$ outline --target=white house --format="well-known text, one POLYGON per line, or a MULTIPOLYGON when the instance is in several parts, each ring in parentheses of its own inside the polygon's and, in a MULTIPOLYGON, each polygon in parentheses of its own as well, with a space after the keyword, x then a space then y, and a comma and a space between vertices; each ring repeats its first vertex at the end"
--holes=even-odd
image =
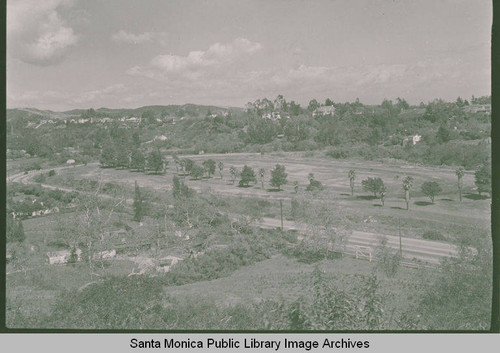
POLYGON ((105 250, 97 253, 93 255, 93 259, 96 260, 100 260, 111 259, 115 257, 116 255, 116 250, 114 249, 112 250, 105 250))
MULTIPOLYGON (((71 251, 69 250, 64 250, 60 251, 48 252, 47 255, 49 264, 63 264, 67 263, 70 259, 71 255, 71 251)), ((82 250, 77 248, 75 252, 77 256, 77 261, 81 261, 82 250)))
POLYGON ((158 140, 163 141, 167 140, 167 137, 163 135, 158 135, 160 136, 156 136, 154 139, 154 140, 158 140))
POLYGON ((312 115, 315 116, 324 116, 329 115, 334 116, 335 114, 335 107, 333 106, 321 106, 323 107, 318 107, 313 113, 312 115))

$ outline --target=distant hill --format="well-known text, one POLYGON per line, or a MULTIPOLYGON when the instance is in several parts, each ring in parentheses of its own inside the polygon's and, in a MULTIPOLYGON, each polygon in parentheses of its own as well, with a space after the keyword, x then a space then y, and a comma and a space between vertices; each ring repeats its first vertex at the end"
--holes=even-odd
MULTIPOLYGON (((146 106, 130 109, 124 108, 112 109, 103 107, 95 110, 99 115, 105 115, 113 117, 122 116, 140 116, 146 111, 152 111, 155 116, 162 115, 178 115, 203 116, 209 111, 213 111, 228 110, 232 112, 243 112, 244 108, 232 107, 226 107, 208 106, 192 104, 185 104, 183 105, 169 105, 165 106, 159 105, 146 106)), ((87 112, 87 109, 77 109, 61 112, 56 112, 49 110, 42 110, 34 108, 15 108, 13 109, 7 109, 7 121, 14 120, 38 117, 46 119, 64 119, 78 117, 82 114, 87 112)))

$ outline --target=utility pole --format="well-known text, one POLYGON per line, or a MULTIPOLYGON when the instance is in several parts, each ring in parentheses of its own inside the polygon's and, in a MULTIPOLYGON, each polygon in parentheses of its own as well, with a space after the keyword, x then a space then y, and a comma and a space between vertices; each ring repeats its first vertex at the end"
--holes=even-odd
POLYGON ((283 224, 283 212, 282 201, 284 200, 280 199, 280 203, 281 219, 281 231, 283 232, 284 229, 283 224))
POLYGON ((402 219, 398 218, 399 232, 399 247, 400 257, 402 257, 402 245, 401 228, 401 220, 402 219))

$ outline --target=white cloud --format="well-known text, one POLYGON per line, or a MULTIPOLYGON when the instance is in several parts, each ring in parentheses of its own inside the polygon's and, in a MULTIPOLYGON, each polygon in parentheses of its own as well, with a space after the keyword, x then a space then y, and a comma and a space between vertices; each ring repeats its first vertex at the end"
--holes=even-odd
POLYGON ((111 36, 111 39, 115 42, 119 43, 132 44, 141 44, 145 43, 152 42, 157 39, 161 39, 165 37, 167 33, 161 32, 146 32, 138 34, 131 33, 124 30, 121 30, 111 36))
POLYGON ((54 109, 59 110, 72 109, 77 107, 81 108, 105 106, 109 100, 114 101, 120 101, 120 97, 126 92, 126 85, 119 83, 92 90, 76 92, 71 92, 59 90, 46 90, 42 91, 38 90, 22 91, 9 91, 7 95, 7 107, 36 107, 42 109, 54 109))
POLYGON ((252 55, 262 49, 261 44, 252 42, 244 38, 238 38, 228 44, 216 43, 212 45, 205 51, 191 51, 186 56, 182 56, 167 54, 154 57, 148 65, 144 66, 134 66, 127 71, 128 74, 153 78, 153 77, 167 79, 177 78, 193 80, 213 74, 224 75, 228 73, 227 67, 248 55, 252 55))
POLYGON ((9 53, 25 62, 37 65, 50 65, 60 62, 68 53, 69 49, 78 42, 78 37, 58 12, 58 8, 62 6, 71 6, 74 1, 66 0, 51 0, 43 1, 23 0, 9 1, 7 11, 7 29, 9 53))

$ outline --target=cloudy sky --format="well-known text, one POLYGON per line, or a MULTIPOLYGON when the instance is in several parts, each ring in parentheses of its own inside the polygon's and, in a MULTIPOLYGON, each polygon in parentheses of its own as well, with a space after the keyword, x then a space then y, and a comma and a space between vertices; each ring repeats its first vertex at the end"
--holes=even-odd
POLYGON ((490 37, 492 10, 490 0, 313 0, 7 0, 7 107, 33 107, 56 110, 107 107, 111 108, 192 103, 242 107, 246 102, 265 97, 273 98, 280 94, 303 105, 313 98, 320 100, 330 97, 336 102, 353 101, 356 97, 366 104, 378 104, 385 98, 405 97, 412 105, 438 98, 449 100, 464 97, 487 95, 490 91, 490 37))

